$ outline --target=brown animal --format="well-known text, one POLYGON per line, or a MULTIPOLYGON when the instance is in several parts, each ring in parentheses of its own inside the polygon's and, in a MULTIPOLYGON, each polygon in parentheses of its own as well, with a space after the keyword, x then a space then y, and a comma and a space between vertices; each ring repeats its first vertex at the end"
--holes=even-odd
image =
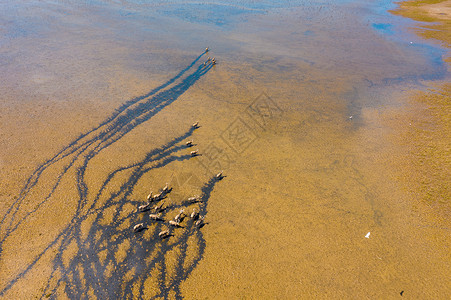
POLYGON ((163 196, 163 192, 159 193, 154 196, 153 195, 152 201, 157 201, 162 199, 164 195, 163 196))
POLYGON ((219 180, 223 178, 223 171, 222 171, 217 174, 215 176, 216 179, 219 180))
POLYGON ((200 150, 196 149, 198 150, 191 151, 190 154, 192 157, 197 156, 198 155, 198 151, 200 150))
POLYGON ((178 223, 182 221, 184 216, 184 209, 182 209, 179 214, 175 216, 174 220, 178 223))
POLYGON ((150 202, 153 200, 153 192, 151 191, 149 195, 147 197, 147 201, 150 202))
POLYGON ((172 220, 170 220, 169 223, 169 225, 176 227, 180 227, 180 226, 179 222, 172 220))
POLYGON ((167 182, 164 188, 163 186, 162 192, 163 191, 165 193, 167 193, 169 190, 169 186, 167 182))
POLYGON ((199 214, 194 208, 193 211, 190 216, 192 219, 197 219, 199 215, 199 214))
POLYGON ((142 205, 138 207, 138 211, 140 212, 144 212, 148 210, 150 210, 150 204, 145 204, 147 205, 142 205))
POLYGON ((204 216, 200 217, 199 218, 195 223, 195 224, 197 227, 201 227, 204 223, 204 216))
POLYGON ((167 237, 170 236, 170 231, 168 230, 163 230, 165 231, 162 231, 159 233, 159 237, 162 238, 162 239, 167 237))
POLYGON ((149 218, 152 220, 157 220, 155 221, 161 220, 161 213, 157 213, 159 214, 149 214, 149 218))
POLYGON ((158 205, 155 205, 153 209, 155 212, 156 213, 157 213, 164 210, 163 208, 162 208, 165 202, 164 201, 162 202, 158 205))
POLYGON ((191 203, 195 203, 199 201, 199 196, 193 196, 195 197, 191 197, 186 200, 191 203))
POLYGON ((134 232, 138 232, 144 229, 144 224, 142 223, 140 223, 136 225, 133 227, 134 232))

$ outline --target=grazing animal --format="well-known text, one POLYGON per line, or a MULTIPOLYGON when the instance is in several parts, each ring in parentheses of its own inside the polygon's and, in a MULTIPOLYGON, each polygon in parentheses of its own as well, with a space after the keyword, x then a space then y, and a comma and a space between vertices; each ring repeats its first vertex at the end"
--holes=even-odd
POLYGON ((181 227, 179 223, 179 222, 172 220, 170 220, 169 223, 169 225, 176 227, 181 227))
POLYGON ((184 216, 184 209, 182 209, 179 214, 175 216, 174 220, 178 223, 182 221, 184 216))
POLYGON ((223 171, 222 171, 217 174, 215 176, 216 179, 219 180, 223 178, 223 171))
POLYGON ((153 200, 153 192, 151 191, 149 195, 147 197, 147 201, 150 202, 153 200))
POLYGON ((196 129, 197 128, 199 127, 199 122, 196 122, 192 124, 192 127, 196 129))
POLYGON ((200 217, 198 219, 195 223, 195 224, 197 227, 201 227, 204 223, 204 216, 200 217))
POLYGON ((164 201, 158 205, 155 205, 153 209, 154 209, 155 213, 157 213, 163 211, 164 209, 162 208, 165 202, 164 201))
POLYGON ((199 196, 193 196, 195 197, 191 197, 187 199, 189 201, 187 202, 194 203, 198 202, 199 198, 199 196))
POLYGON ((148 210, 150 210, 150 204, 145 204, 147 205, 142 205, 138 207, 138 211, 140 212, 144 212, 148 210))
POLYGON ((133 227, 134 232, 138 232, 144 229, 144 224, 142 223, 140 223, 136 225, 133 227))
POLYGON ((163 186, 162 192, 163 191, 165 193, 167 193, 169 190, 169 186, 167 182, 164 188, 163 186))
POLYGON ((170 236, 170 231, 168 230, 163 230, 165 231, 162 231, 159 233, 159 237, 162 238, 162 239, 167 237, 170 236))
POLYGON ((199 215, 199 214, 194 208, 193 211, 190 216, 192 219, 197 219, 199 215))
POLYGON ((155 221, 161 220, 161 213, 157 213, 159 214, 149 214, 149 218, 152 220, 157 220, 155 221))
POLYGON ((163 197, 163 193, 162 192, 157 194, 153 197, 153 201, 157 201, 162 199, 163 197))
POLYGON ((191 140, 189 141, 187 141, 186 144, 187 147, 191 147, 193 145, 193 141, 191 140))
POLYGON ((209 47, 206 47, 205 52, 208 52, 209 51, 209 47))
POLYGON ((198 150, 191 151, 190 154, 192 157, 197 156, 198 155, 198 151, 200 150, 196 149, 198 150))

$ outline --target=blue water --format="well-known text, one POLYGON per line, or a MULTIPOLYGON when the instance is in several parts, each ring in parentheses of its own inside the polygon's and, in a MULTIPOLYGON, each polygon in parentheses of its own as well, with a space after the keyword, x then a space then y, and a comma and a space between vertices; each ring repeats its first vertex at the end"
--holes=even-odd
MULTIPOLYGON (((106 57, 103 66, 117 62, 141 72, 161 72, 175 70, 180 66, 179 59, 189 56, 208 45, 214 48, 223 59, 236 61, 248 56, 258 60, 259 56, 272 56, 271 60, 290 59, 293 63, 304 62, 316 66, 321 73, 361 76, 361 80, 381 84, 443 79, 447 76, 447 68, 443 61, 444 49, 420 39, 408 31, 408 27, 415 26, 415 22, 389 13, 388 10, 396 8, 394 1, 345 0, 341 1, 320 0, 304 1, 228 1, 203 2, 195 1, 83 1, 41 1, 15 2, 0 0, 0 24, 3 30, 0 40, 0 46, 3 68, 1 74, 28 72, 33 71, 34 66, 48 65, 49 71, 54 72, 54 64, 49 64, 48 58, 61 59, 58 72, 63 73, 69 70, 62 62, 69 62, 66 56, 94 59, 98 56, 106 57), (118 57, 108 56, 115 51, 105 52, 101 43, 109 44, 109 50, 121 49, 118 57), (167 50, 183 52, 178 57, 170 56, 167 50), (17 65, 28 66, 20 69, 17 65), (68 51, 78 52, 69 55, 68 51)), ((260 69, 273 66, 262 63, 254 66, 260 69)), ((277 66, 276 70, 287 70, 288 66, 277 66)), ((90 64, 100 70, 97 60, 90 64)), ((74 78, 81 75, 74 73, 74 78)))
POLYGON ((392 29, 393 25, 392 24, 384 23, 373 23, 372 26, 374 29, 379 31, 384 34, 389 35, 393 35, 394 33, 394 31, 392 29))

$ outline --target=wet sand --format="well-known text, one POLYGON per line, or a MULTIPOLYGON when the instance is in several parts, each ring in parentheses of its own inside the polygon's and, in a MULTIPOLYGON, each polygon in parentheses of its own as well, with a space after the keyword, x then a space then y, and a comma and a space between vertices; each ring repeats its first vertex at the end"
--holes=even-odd
POLYGON ((381 13, 389 7, 374 7, 365 1, 345 4, 299 3, 290 8, 280 4, 212 5, 184 4, 146 6, 128 2, 121 5, 108 2, 79 6, 71 4, 1 5, 15 26, 5 26, 8 38, 1 41, 2 75, 0 181, 1 200, 0 295, 5 298, 124 298, 130 296, 147 298, 394 298, 402 295, 414 298, 445 298, 449 293, 449 183, 445 174, 449 173, 449 131, 437 130, 437 119, 450 126, 446 110, 430 104, 439 93, 426 91, 447 77, 446 64, 438 58, 445 52, 426 43, 410 46, 404 19, 381 13), (156 237, 168 224, 150 221, 146 213, 135 213, 150 191, 162 188, 167 181, 174 188, 166 197, 164 219, 171 219, 181 210, 201 210, 207 224, 199 230, 188 217, 168 240, 156 237), (52 27, 38 19, 24 22, 17 12, 40 16, 58 25, 52 27), (218 65, 203 67, 202 62, 210 55, 218 58, 218 65), (142 221, 149 228, 135 235, 132 226, 142 221), (199 194, 204 201, 188 205, 185 198, 199 194), (418 96, 422 101, 410 100, 419 88, 429 97, 418 96), (226 177, 217 182, 211 177, 222 169, 226 177), (201 156, 191 158, 188 152, 198 148, 201 156), (195 140, 192 149, 183 145, 187 139, 195 140), (193 122, 200 121, 200 129, 190 129, 193 122), (212 52, 202 53, 207 44, 212 52))

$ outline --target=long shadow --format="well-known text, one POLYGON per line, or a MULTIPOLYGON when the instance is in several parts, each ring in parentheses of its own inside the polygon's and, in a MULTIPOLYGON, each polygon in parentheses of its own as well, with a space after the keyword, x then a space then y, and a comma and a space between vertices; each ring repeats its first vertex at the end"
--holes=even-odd
POLYGON ((77 138, 61 149, 59 152, 36 168, 34 172, 30 175, 21 191, 20 190, 19 196, 8 209, 6 213, 2 218, 0 225, 3 224, 4 220, 14 207, 24 199, 32 187, 36 185, 42 172, 49 166, 53 165, 56 162, 73 153, 93 141, 89 140, 78 144, 80 141, 92 133, 95 132, 111 123, 123 112, 135 104, 152 96, 170 85, 182 76, 195 65, 205 53, 205 52, 197 57, 193 62, 175 76, 163 84, 144 95, 137 97, 126 102, 118 108, 115 111, 112 115, 95 127, 85 133, 82 134, 77 138))
MULTIPOLYGON (((58 186, 62 178, 81 156, 83 160, 83 165, 79 168, 78 172, 83 172, 90 160, 98 153, 118 140, 137 126, 148 120, 160 111, 165 107, 173 102, 188 89, 201 77, 211 69, 212 65, 210 64, 206 66, 201 65, 191 74, 186 77, 179 83, 174 85, 166 90, 161 90, 172 84, 190 69, 205 53, 201 53, 189 66, 163 85, 143 96, 134 99, 119 108, 115 114, 87 133, 81 136, 67 146, 51 159, 39 166, 28 179, 17 200, 10 206, 0 222, 0 226, 3 226, 7 216, 11 214, 11 219, 0 242, 0 255, 2 251, 2 245, 5 240, 11 233, 15 231, 22 222, 33 213, 37 211, 51 196, 58 186), (46 169, 67 156, 74 154, 70 162, 64 166, 62 172, 58 175, 54 184, 49 194, 31 211, 14 224, 16 213, 20 210, 21 204, 31 190, 38 182, 42 174, 46 169), (91 133, 95 135, 82 143, 79 143, 83 137, 87 137, 91 133), (103 127, 107 127, 103 130, 99 130, 103 127)), ((81 181, 79 185, 81 189, 85 185, 81 181)))
MULTIPOLYGON (((158 291, 154 298, 168 298, 172 292, 180 299, 180 285, 194 269, 203 256, 205 245, 205 241, 200 229, 193 220, 184 221, 184 227, 174 229, 174 236, 161 240, 157 234, 168 227, 165 222, 157 221, 151 221, 145 214, 140 220, 134 221, 148 223, 148 229, 142 233, 134 234, 129 226, 122 226, 139 217, 135 214, 120 216, 127 196, 123 195, 121 201, 106 203, 102 210, 115 206, 118 213, 113 216, 114 221, 106 225, 102 224, 102 213, 97 214, 86 240, 81 239, 81 220, 67 234, 54 261, 54 272, 62 276, 53 287, 50 282, 41 296, 52 294, 63 284, 66 295, 70 298, 79 299, 85 297, 90 290, 97 298, 108 299, 114 298, 127 299, 134 297, 144 298, 146 281, 151 277, 158 282, 158 286, 147 286, 158 291), (64 251, 75 240, 78 250, 69 262, 64 263, 63 258, 64 251), (169 261, 175 261, 175 265, 170 265, 169 261), (189 243, 190 237, 195 239, 189 243)), ((214 187, 216 180, 212 179, 202 187, 202 202, 198 207, 202 215, 207 214, 207 205, 210 193, 214 187)), ((171 205, 171 211, 165 210, 161 217, 168 220, 169 213, 181 208, 188 209, 190 204, 186 202, 179 205, 171 205)), ((139 204, 129 200, 128 203, 139 204)))
MULTIPOLYGON (((145 240, 135 239, 129 226, 124 227, 125 222, 130 222, 137 217, 144 217, 144 221, 150 221, 146 214, 128 213, 124 215, 124 205, 131 204, 136 207, 143 202, 129 199, 134 188, 143 175, 152 170, 162 168, 172 162, 177 160, 181 161, 191 159, 189 154, 179 156, 173 155, 187 148, 183 142, 192 135, 193 127, 184 134, 174 139, 165 145, 148 152, 143 160, 137 163, 118 168, 107 175, 90 207, 77 213, 56 238, 29 264, 27 268, 7 284, 5 288, 0 292, 0 297, 32 269, 43 255, 53 247, 59 244, 53 270, 42 296, 53 294, 62 282, 66 284, 66 294, 71 298, 84 298, 88 290, 94 291, 97 297, 115 298, 120 293, 131 295, 132 290, 123 288, 122 281, 125 275, 134 266, 139 266, 139 262, 135 261, 131 264, 134 259, 144 260, 155 247, 159 241, 158 233, 163 225, 159 223, 154 232, 152 240, 145 240), (96 208, 97 200, 116 174, 128 169, 134 170, 123 182, 116 192, 111 193, 108 199, 96 208), (118 262, 116 256, 120 245, 127 240, 137 242, 137 248, 129 249, 123 262, 118 262), (63 262, 63 254, 74 241, 77 246, 78 252, 72 256, 72 262, 67 266, 63 262), (82 223, 92 216, 96 216, 87 237, 83 239, 82 223), (111 222, 107 225, 103 224, 103 217, 106 210, 112 207, 116 209, 111 222), (106 259, 102 263, 97 253, 107 250, 106 259), (56 273, 61 276, 54 287, 50 284, 56 273), (110 267, 114 268, 114 276, 104 277, 110 267), (84 275, 78 274, 81 269, 84 275), (141 255, 136 255, 137 250, 141 255)), ((165 291, 176 290, 180 295, 179 286, 180 282, 185 279, 200 259, 202 255, 205 244, 200 232, 198 232, 199 249, 195 260, 189 269, 182 272, 178 267, 178 284, 173 283, 167 287, 163 284, 160 290, 165 291)), ((212 180, 202 188, 201 204, 198 209, 205 216, 209 197, 216 181, 212 180)), ((190 222, 176 245, 182 245, 186 250, 186 242, 189 236, 195 233, 194 223, 190 222)), ((165 253, 174 248, 175 244, 170 246, 164 246, 159 254, 152 260, 150 265, 165 261, 165 253)), ((187 208, 193 204, 185 201, 178 205, 172 205, 163 212, 162 218, 166 218, 168 213, 183 207, 187 208)), ((143 276, 151 273, 146 272, 133 275, 133 280, 141 284, 140 290, 143 290, 144 283, 143 276)), ((152 271, 150 266, 145 268, 152 271)), ((84 176, 82 173, 76 176, 84 176)))
MULTIPOLYGON (((87 241, 81 239, 81 223, 92 215, 96 215, 96 220, 91 228, 101 228, 100 220, 104 210, 112 206, 117 206, 113 223, 108 226, 103 234, 110 232, 122 233, 116 229, 125 223, 126 218, 120 218, 119 214, 125 203, 139 204, 135 201, 127 199, 132 192, 134 187, 142 175, 154 169, 161 168, 176 160, 180 161, 190 159, 189 155, 176 156, 172 155, 186 147, 178 144, 193 133, 194 127, 162 147, 150 151, 141 162, 119 168, 109 174, 97 192, 89 208, 87 207, 88 199, 88 186, 85 180, 86 169, 91 159, 104 149, 119 140, 137 126, 151 119, 154 115, 173 102, 211 69, 212 65, 200 66, 176 84, 174 83, 191 69, 204 54, 203 52, 185 69, 164 84, 145 95, 128 101, 117 109, 115 113, 100 124, 71 142, 54 156, 39 166, 28 179, 17 200, 10 206, 0 222, 0 226, 4 226, 8 215, 11 219, 0 242, 0 256, 2 252, 2 244, 28 217, 34 213, 51 197, 63 178, 69 170, 77 165, 75 178, 78 191, 78 199, 77 208, 69 225, 61 231, 33 261, 0 291, 0 296, 4 295, 16 282, 30 271, 47 251, 56 245, 59 245, 60 255, 71 242, 75 241, 81 251, 86 244, 91 244, 94 237, 90 234, 87 241), (39 181, 44 171, 65 158, 71 159, 63 167, 60 173, 56 176, 51 190, 33 210, 29 211, 14 224, 14 221, 23 201, 34 187, 41 188, 39 181), (128 180, 124 183, 119 191, 110 195, 107 201, 99 206, 98 201, 101 195, 114 177, 123 171, 133 169, 133 171, 128 180)), ((66 270, 62 262, 57 259, 62 257, 57 254, 54 270, 63 270, 62 274, 69 274, 70 268, 66 270)), ((76 291, 67 290, 68 295, 86 295, 86 289, 81 294, 76 291)), ((103 273, 87 272, 97 280, 95 282, 99 283, 100 278, 93 275, 103 275, 103 273)), ((103 282, 108 285, 112 283, 103 282)), ((46 290, 50 290, 50 286, 46 290)))
MULTIPOLYGON (((12 280, 8 284, 0 293, 0 297, 8 290, 21 278, 26 275, 26 273, 30 271, 44 254, 50 249, 63 239, 62 244, 59 248, 61 250, 65 244, 65 241, 73 239, 70 237, 76 233, 74 229, 81 226, 81 223, 87 219, 91 215, 95 213, 103 213, 103 209, 104 210, 110 206, 104 204, 101 208, 93 210, 95 203, 91 206, 90 210, 85 214, 76 213, 72 220, 68 224, 56 238, 48 244, 48 246, 39 254, 35 258, 27 267, 26 269, 19 274, 12 280)), ((133 165, 120 168, 109 174, 103 184, 101 189, 105 188, 112 177, 120 171, 130 168, 141 166, 145 162, 142 162, 136 165, 133 165)), ((164 161, 159 163, 158 166, 161 167, 165 165, 170 162, 176 159, 172 157, 167 157, 164 161)), ((166 149, 169 147, 162 147, 163 151, 169 154, 175 151, 177 151, 173 149, 174 150, 166 149)), ((110 197, 110 199, 116 199, 121 193, 113 193, 110 197)), ((120 188, 128 188, 127 184, 123 184, 120 188)), ((78 243, 79 241, 80 235, 76 236, 78 243)), ((100 195, 100 191, 95 199, 97 200, 100 195)), ((185 155, 185 159, 189 159, 189 155, 185 155)), ((129 203, 137 204, 138 202, 134 201, 129 203)), ((147 163, 151 162, 151 160, 148 160, 147 163)), ((82 229, 78 228, 79 232, 82 229)))
MULTIPOLYGON (((143 175, 152 170, 163 167, 175 159, 171 154, 181 150, 182 146, 174 146, 174 142, 184 140, 193 132, 191 131, 171 142, 158 152, 159 157, 155 157, 155 150, 148 153, 142 161, 133 165, 134 171, 127 178, 116 193, 112 193, 100 208, 94 208, 93 204, 85 214, 77 216, 65 230, 62 239, 57 255, 54 260, 53 272, 48 284, 43 292, 42 296, 53 294, 63 283, 67 297, 79 299, 86 296, 90 290, 96 297, 106 299, 136 297, 139 290, 140 297, 144 297, 144 285, 151 276, 157 277, 159 294, 154 297, 168 298, 172 290, 177 298, 181 298, 180 285, 190 274, 202 257, 205 247, 205 242, 199 227, 195 225, 195 220, 186 220, 184 228, 174 229, 178 233, 166 240, 159 239, 158 233, 168 225, 164 222, 151 221, 147 214, 133 213, 125 213, 124 205, 131 203, 136 206, 143 203, 129 199, 133 189, 143 175), (147 229, 149 233, 134 235, 130 227, 133 222, 144 222, 149 224, 147 229), (96 215, 86 239, 82 239, 82 223, 91 215, 96 215), (75 240, 78 250, 69 262, 64 263, 63 258, 64 253, 75 240), (176 264, 169 273, 167 268, 168 253, 176 249, 180 250, 176 260, 176 264), (112 222, 104 224, 103 219, 105 210, 115 207, 112 222), (56 273, 61 276, 55 285, 49 284, 56 273), (188 243, 188 238, 195 238, 195 245, 188 243), (188 256, 189 247, 194 248, 188 256), (149 167, 151 162, 156 163, 149 167), (123 245, 128 245, 124 250, 123 245)), ((164 210, 161 214, 162 219, 169 220, 168 216, 181 209, 187 210, 191 207, 196 207, 201 215, 206 216, 208 200, 217 180, 213 177, 202 188, 199 203, 195 204, 185 201, 180 204, 174 204, 164 210)), ((130 166, 119 168, 109 174, 100 189, 104 189, 108 185, 111 175, 130 166)), ((190 155, 178 159, 189 159, 190 155)))

